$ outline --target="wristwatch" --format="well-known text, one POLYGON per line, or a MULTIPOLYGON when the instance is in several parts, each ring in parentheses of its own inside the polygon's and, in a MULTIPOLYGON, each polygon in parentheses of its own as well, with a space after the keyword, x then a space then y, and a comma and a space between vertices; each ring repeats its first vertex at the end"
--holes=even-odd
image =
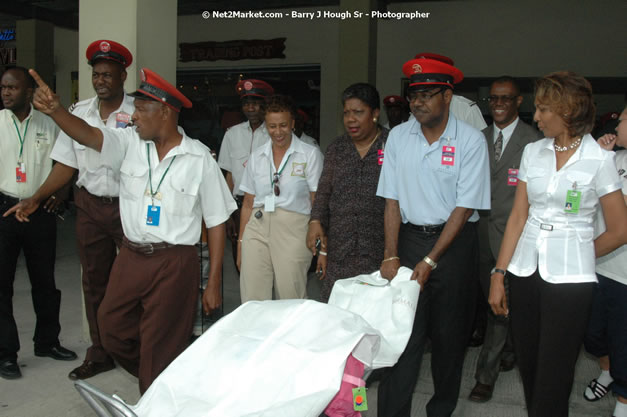
POLYGON ((506 275, 506 271, 495 267, 491 269, 490 275, 496 274, 494 273, 499 273, 503 275, 504 276, 506 275))

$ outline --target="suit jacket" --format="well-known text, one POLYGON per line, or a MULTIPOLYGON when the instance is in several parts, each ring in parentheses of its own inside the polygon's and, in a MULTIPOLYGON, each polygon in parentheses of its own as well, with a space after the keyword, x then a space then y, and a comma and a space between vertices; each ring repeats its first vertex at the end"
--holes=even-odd
POLYGON ((510 169, 519 169, 521 159, 524 148, 527 144, 536 141, 542 137, 539 131, 520 120, 512 134, 498 163, 494 161, 494 123, 482 131, 486 138, 489 155, 491 180, 491 210, 480 211, 479 237, 482 251, 489 246, 484 243, 488 240, 493 258, 497 258, 508 218, 513 205, 516 186, 508 185, 508 174, 510 169))

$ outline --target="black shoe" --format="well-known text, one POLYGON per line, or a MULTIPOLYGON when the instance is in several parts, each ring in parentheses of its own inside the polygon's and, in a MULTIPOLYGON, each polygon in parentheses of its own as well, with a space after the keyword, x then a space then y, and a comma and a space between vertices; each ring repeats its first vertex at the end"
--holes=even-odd
POLYGON ((76 368, 69 373, 68 377, 72 380, 81 380, 89 378, 94 376, 100 373, 105 372, 111 370, 115 368, 115 364, 111 361, 101 362, 95 362, 85 360, 82 365, 76 368))
POLYGON ((6 360, 0 364, 0 377, 7 379, 19 379, 22 375, 19 366, 15 360, 6 360))
POLYGON ((53 359, 58 360, 69 361, 77 359, 76 353, 65 348, 64 349, 60 344, 46 349, 35 348, 34 352, 35 356, 42 357, 49 357, 53 359))
POLYGON ((471 347, 477 347, 482 345, 484 341, 485 332, 481 330, 477 329, 473 332, 473 333, 469 341, 468 346, 471 347))
POLYGON ((475 386, 472 390, 468 398, 469 400, 474 402, 483 403, 489 401, 492 397, 493 390, 494 386, 492 385, 488 385, 477 382, 475 386))
POLYGON ((502 359, 501 358, 499 371, 502 372, 507 372, 512 370, 515 366, 515 360, 510 360, 502 359))

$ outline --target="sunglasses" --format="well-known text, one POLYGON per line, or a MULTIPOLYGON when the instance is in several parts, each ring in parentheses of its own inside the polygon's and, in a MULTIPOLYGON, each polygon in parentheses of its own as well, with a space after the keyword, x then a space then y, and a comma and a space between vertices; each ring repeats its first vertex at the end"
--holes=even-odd
POLYGON ((272 179, 273 191, 275 196, 279 196, 280 194, 280 189, 278 183, 280 178, 280 174, 278 173, 274 173, 273 180, 272 179))

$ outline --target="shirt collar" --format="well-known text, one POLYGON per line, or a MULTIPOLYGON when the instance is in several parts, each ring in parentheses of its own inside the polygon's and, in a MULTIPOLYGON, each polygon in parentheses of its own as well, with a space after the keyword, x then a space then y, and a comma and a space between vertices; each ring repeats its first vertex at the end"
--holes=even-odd
MULTIPOLYGON (((440 137, 438 141, 444 139, 448 141, 457 139, 457 120, 450 110, 445 130, 440 137)), ((420 123, 414 118, 414 123, 410 130, 410 134, 418 134, 424 138, 424 134, 422 132, 420 123)))
MULTIPOLYGON (((267 131, 265 123, 265 120, 255 131, 255 132, 258 131, 265 132, 267 131)), ((247 121, 246 123, 246 127, 249 132, 252 133, 253 133, 252 126, 251 128, 250 122, 247 121)))
MULTIPOLYGON (((134 104, 134 98, 130 96, 124 91, 123 99, 119 106, 116 110, 111 113, 113 114, 123 112, 128 113, 127 108, 130 104, 134 104)), ((99 106, 100 100, 96 95, 90 104, 88 111, 90 113, 94 113, 100 118, 99 110, 99 106)))
POLYGON ((495 141, 498 136, 498 132, 502 132, 504 138, 510 138, 513 133, 519 121, 519 117, 517 116, 515 120, 507 126, 505 128, 501 129, 494 125, 494 136, 493 138, 495 141))
POLYGON ((10 113, 12 118, 16 123, 21 124, 32 118, 34 113, 34 109, 32 104, 30 104, 30 109, 28 114, 24 119, 24 120, 20 122, 19 118, 14 114, 12 110, 8 109, 7 109, 10 113))

